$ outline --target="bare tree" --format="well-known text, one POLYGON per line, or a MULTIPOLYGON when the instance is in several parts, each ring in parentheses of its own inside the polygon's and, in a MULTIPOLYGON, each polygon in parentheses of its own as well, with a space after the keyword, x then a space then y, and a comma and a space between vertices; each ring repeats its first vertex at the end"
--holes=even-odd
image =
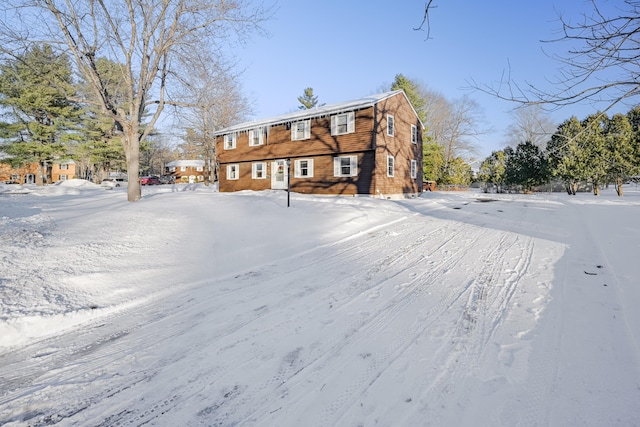
POLYGON ((564 42, 577 47, 569 49, 563 56, 552 55, 562 66, 556 79, 551 82, 554 89, 546 90, 529 83, 522 85, 515 82, 508 72, 497 85, 485 85, 473 83, 475 88, 503 99, 527 105, 538 104, 553 108, 579 103, 585 101, 594 101, 606 104, 605 112, 615 105, 640 93, 640 3, 636 0, 624 0, 619 7, 611 8, 618 16, 609 16, 604 13, 596 0, 591 0, 591 13, 582 15, 575 25, 568 19, 560 15, 560 21, 562 28, 560 37, 546 42, 564 42))
POLYGON ((81 100, 97 103, 106 115, 112 118, 122 133, 129 179, 128 201, 136 201, 142 196, 138 179, 141 141, 152 131, 165 106, 172 103, 169 88, 181 85, 183 80, 176 72, 178 64, 190 63, 201 55, 211 59, 221 42, 234 34, 244 36, 267 16, 263 8, 250 9, 244 0, 229 1, 219 0, 4 0, 1 40, 3 53, 9 55, 21 46, 41 40, 47 40, 70 52, 75 59, 77 69, 89 85, 95 96, 90 100, 81 100), (119 76, 126 90, 122 100, 116 101, 96 64, 98 58, 107 58, 119 64, 119 76), (142 120, 151 117, 144 125, 142 120))
POLYGON ((512 112, 514 121, 506 130, 506 136, 508 140, 507 145, 516 146, 521 143, 530 142, 542 149, 546 148, 546 143, 558 127, 549 117, 540 105, 529 105, 521 108, 517 108, 512 112))
POLYGON ((191 70, 181 99, 191 107, 178 109, 178 116, 182 122, 185 133, 183 137, 188 144, 195 146, 197 156, 205 161, 206 174, 205 183, 217 181, 217 157, 214 134, 216 130, 229 126, 234 123, 245 120, 251 112, 250 103, 247 97, 242 94, 241 86, 238 80, 238 74, 234 73, 232 67, 219 62, 214 65, 209 61, 198 61, 191 70))

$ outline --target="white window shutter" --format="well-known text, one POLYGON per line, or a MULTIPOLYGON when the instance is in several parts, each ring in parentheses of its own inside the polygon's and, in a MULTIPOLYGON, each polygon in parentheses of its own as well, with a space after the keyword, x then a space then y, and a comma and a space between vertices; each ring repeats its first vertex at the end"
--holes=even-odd
POLYGON ((348 120, 347 132, 350 133, 356 132, 355 131, 355 113, 353 112, 349 112, 347 116, 348 120))
POLYGON ((334 157, 334 176, 337 177, 341 176, 341 168, 340 157, 334 157))
POLYGON ((309 159, 308 162, 308 177, 312 178, 314 173, 313 166, 313 159, 309 159))
POLYGON ((358 172, 357 167, 358 169, 358 161, 357 156, 350 156, 350 162, 351 176, 357 176, 358 172))
POLYGON ((296 178, 300 178, 300 160, 295 160, 294 163, 294 177, 296 178))
POLYGON ((338 116, 334 115, 332 116, 331 117, 331 135, 336 135, 337 131, 336 126, 337 128, 337 117, 338 116))
POLYGON ((305 120, 304 131, 304 138, 306 139, 310 138, 310 132, 311 124, 311 120, 307 120, 306 122, 305 120))
POLYGON ((291 139, 292 141, 297 139, 296 136, 296 131, 297 129, 295 121, 294 123, 291 123, 291 139))

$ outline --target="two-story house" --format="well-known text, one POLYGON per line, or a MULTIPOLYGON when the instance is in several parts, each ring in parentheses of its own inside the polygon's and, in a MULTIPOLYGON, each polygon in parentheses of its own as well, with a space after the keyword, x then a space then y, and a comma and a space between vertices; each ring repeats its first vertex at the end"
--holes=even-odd
POLYGON ((311 194, 366 195, 385 198, 414 196, 420 193, 422 186, 422 123, 404 92, 400 90, 371 96, 352 101, 305 110, 266 119, 238 124, 216 132, 216 149, 219 168, 219 190, 223 192, 247 190, 286 189, 289 184, 291 191, 311 194))
POLYGON ((205 179, 205 160, 177 160, 167 163, 165 166, 165 175, 172 176, 174 177, 176 183, 190 183, 203 182, 205 179))

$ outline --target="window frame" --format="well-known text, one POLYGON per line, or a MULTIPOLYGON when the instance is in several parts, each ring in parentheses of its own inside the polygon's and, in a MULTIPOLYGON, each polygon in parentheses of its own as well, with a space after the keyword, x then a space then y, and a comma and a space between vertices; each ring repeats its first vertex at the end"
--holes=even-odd
POLYGON ((298 141, 303 140, 310 139, 311 119, 307 119, 305 120, 301 120, 291 123, 291 141, 298 141), (299 131, 298 127, 301 123, 303 127, 301 138, 299 135, 299 131))
POLYGON ((417 160, 410 160, 410 174, 412 179, 416 179, 417 177, 417 160))
POLYGON ((411 127, 411 140, 412 144, 417 144, 418 136, 417 130, 417 126, 412 124, 411 127))
POLYGON ((390 155, 387 155, 387 177, 394 177, 395 175, 395 160, 394 156, 390 155))
POLYGON ((235 133, 232 133, 224 135, 224 141, 223 146, 224 150, 227 150, 236 149, 237 143, 237 134, 235 133))
POLYGON ((393 115, 389 114, 387 116, 387 136, 395 137, 395 120, 393 115))
POLYGON ((233 164, 228 164, 226 168, 226 179, 229 180, 238 180, 239 178, 239 166, 238 162, 233 164), (232 174, 232 168, 235 168, 235 175, 234 177, 230 177, 232 174))
POLYGON ((253 162, 252 165, 252 179, 267 179, 266 168, 267 170, 267 163, 265 162, 253 162), (258 175, 258 166, 261 166, 260 174, 261 176, 258 175))
POLYGON ((314 159, 298 159, 294 161, 294 178, 314 178, 314 159), (307 174, 303 175, 302 173, 303 169, 302 166, 302 162, 307 162, 307 174))
POLYGON ((258 146, 264 145, 264 129, 263 127, 260 127, 249 130, 248 134, 249 142, 249 146, 253 147, 258 146), (259 142, 255 143, 255 137, 256 133, 258 136, 258 141, 259 142))
POLYGON ((351 156, 338 156, 334 157, 334 177, 349 177, 358 175, 358 157, 355 155, 351 156), (344 159, 349 159, 349 174, 343 174, 343 168, 347 166, 341 164, 344 159))
POLYGON ((335 114, 331 116, 331 136, 350 134, 355 132, 355 112, 353 111, 343 113, 335 114), (346 123, 344 124, 339 123, 339 119, 344 116, 346 119, 346 123), (339 127, 346 126, 346 131, 339 131, 339 127))

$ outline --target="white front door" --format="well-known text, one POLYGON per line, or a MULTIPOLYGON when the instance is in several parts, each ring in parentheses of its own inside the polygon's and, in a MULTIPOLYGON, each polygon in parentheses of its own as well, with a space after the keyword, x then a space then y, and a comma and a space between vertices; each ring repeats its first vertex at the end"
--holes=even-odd
POLYGON ((277 160, 272 162, 271 179, 271 189, 287 189, 287 185, 288 171, 287 167, 286 160, 277 160))

